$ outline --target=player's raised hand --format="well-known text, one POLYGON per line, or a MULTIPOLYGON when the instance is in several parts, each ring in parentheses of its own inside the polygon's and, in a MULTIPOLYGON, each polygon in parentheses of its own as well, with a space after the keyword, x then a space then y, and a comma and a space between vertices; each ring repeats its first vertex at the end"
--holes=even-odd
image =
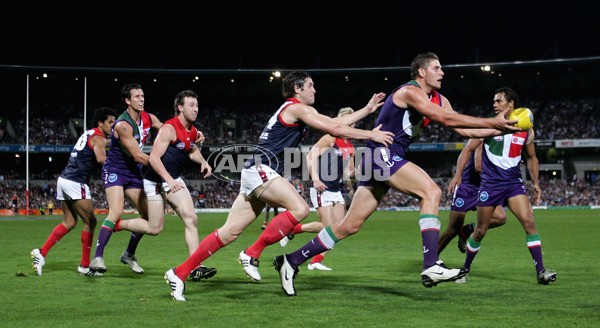
POLYGON ((386 94, 384 93, 375 93, 369 101, 367 105, 366 106, 368 109, 370 114, 371 113, 375 112, 378 108, 382 106, 384 102, 386 94))

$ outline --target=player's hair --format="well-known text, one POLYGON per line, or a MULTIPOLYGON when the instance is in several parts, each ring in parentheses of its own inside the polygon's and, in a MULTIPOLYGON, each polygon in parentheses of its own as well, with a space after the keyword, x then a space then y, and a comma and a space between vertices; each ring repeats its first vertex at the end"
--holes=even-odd
POLYGON ((514 103, 514 108, 518 108, 519 106, 519 98, 517 93, 512 89, 508 87, 500 87, 495 90, 495 94, 502 93, 504 93, 507 102, 513 101, 514 103))
POLYGON ((419 54, 414 58, 410 66, 410 70, 411 78, 413 79, 417 78, 419 74, 418 70, 421 68, 426 68, 432 60, 439 60, 438 56, 435 53, 431 52, 426 52, 428 53, 419 54))
POLYGON ((125 99, 131 99, 131 90, 137 89, 142 90, 142 86, 140 84, 136 83, 130 83, 126 84, 122 87, 121 94, 122 101, 125 102, 125 99))
POLYGON ((337 115, 338 117, 341 116, 353 113, 355 111, 350 107, 344 107, 339 110, 337 115))
POLYGON ((282 94, 285 99, 292 98, 295 94, 294 87, 296 86, 300 88, 303 88, 305 81, 311 77, 309 73, 304 71, 292 71, 285 76, 282 81, 282 94))
POLYGON ((97 109, 94 113, 93 123, 94 127, 98 127, 100 123, 105 121, 110 117, 108 116, 112 116, 116 117, 115 111, 112 108, 104 106, 97 109))
POLYGON ((194 91, 190 90, 183 90, 178 93, 175 97, 174 102, 174 114, 175 116, 179 114, 178 106, 181 105, 183 106, 185 103, 185 98, 188 97, 196 99, 198 98, 198 96, 194 91))

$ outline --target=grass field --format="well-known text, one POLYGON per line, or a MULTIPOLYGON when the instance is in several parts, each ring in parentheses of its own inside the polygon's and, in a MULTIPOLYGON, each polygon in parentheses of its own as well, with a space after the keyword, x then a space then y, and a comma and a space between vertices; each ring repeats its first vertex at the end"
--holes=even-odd
MULTIPOLYGON (((80 277, 76 271, 80 257, 80 226, 65 237, 47 256, 43 277, 33 274, 29 253, 32 248, 40 247, 60 218, 0 219, 0 240, 2 255, 0 270, 0 327, 11 327, 342 327, 597 327, 600 320, 600 210, 535 210, 536 222, 541 236, 546 266, 559 272, 556 284, 545 286, 537 284, 533 262, 526 247, 524 232, 510 212, 507 224, 488 233, 466 284, 446 283, 427 289, 419 283, 422 263, 421 244, 416 212, 376 212, 358 234, 340 242, 324 261, 335 270, 327 272, 308 271, 304 265, 296 279, 297 297, 286 297, 280 287, 278 276, 270 263, 273 257, 286 251, 291 252, 315 235, 300 234, 283 249, 276 243, 263 252, 261 267, 262 282, 256 284, 246 277, 237 261, 238 252, 253 242, 260 232, 261 217, 234 243, 222 249, 204 264, 218 268, 218 274, 210 280, 186 283, 186 302, 174 302, 169 296, 170 289, 163 279, 164 272, 187 258, 183 235, 183 226, 177 217, 168 217, 162 235, 145 236, 138 249, 139 262, 147 271, 142 275, 136 275, 118 261, 128 239, 128 232, 115 233, 104 254, 109 270, 104 277, 80 277), (18 277, 19 270, 28 275, 18 277)), ((200 214, 199 224, 201 237, 219 227, 225 219, 225 214, 200 214)), ((465 255, 459 253, 454 240, 440 256, 450 267, 461 267, 465 255)), ((447 212, 441 212, 442 230, 447 222, 447 212)), ((475 219, 472 212, 466 220, 475 219)))

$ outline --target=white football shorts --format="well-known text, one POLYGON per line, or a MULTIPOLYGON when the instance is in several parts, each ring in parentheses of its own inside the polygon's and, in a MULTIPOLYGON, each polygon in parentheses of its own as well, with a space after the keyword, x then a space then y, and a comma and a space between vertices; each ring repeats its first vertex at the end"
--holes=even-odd
MULTIPOLYGON (((156 182, 145 179, 143 180, 144 190, 145 192, 147 197, 155 196, 168 193, 170 190, 170 188, 167 182, 156 182)), ((180 177, 176 179, 175 180, 184 184, 185 186, 185 183, 181 177, 180 177)))
POLYGON ((266 188, 270 183, 276 179, 281 177, 278 173, 268 166, 262 165, 258 170, 256 166, 252 166, 249 168, 244 168, 241 173, 241 181, 240 192, 246 195, 246 197, 258 197, 266 188), (255 194, 251 193, 255 192, 255 194))
POLYGON ((341 191, 333 192, 326 190, 322 192, 318 192, 314 187, 310 187, 310 198, 314 208, 316 209, 321 207, 332 206, 338 203, 345 204, 344 198, 341 191))
POLYGON ((87 184, 76 182, 66 179, 59 177, 57 183, 57 192, 56 199, 61 201, 66 200, 72 200, 91 199, 91 193, 89 185, 87 184))

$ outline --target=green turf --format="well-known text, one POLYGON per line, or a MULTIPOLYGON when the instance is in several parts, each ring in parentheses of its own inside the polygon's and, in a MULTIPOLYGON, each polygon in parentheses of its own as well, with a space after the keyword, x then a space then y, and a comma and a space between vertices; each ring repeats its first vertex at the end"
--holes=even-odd
MULTIPOLYGON (((271 265, 272 258, 284 251, 291 252, 315 235, 299 234, 283 249, 276 243, 264 251, 260 268, 263 279, 260 283, 250 282, 237 262, 238 253, 253 242, 261 231, 262 218, 258 219, 236 242, 221 250, 204 264, 219 268, 216 277, 196 283, 187 282, 186 293, 187 303, 170 300, 168 285, 163 280, 163 272, 185 260, 187 253, 183 239, 183 226, 177 217, 168 217, 161 236, 144 236, 138 250, 138 259, 147 272, 141 276, 133 273, 118 261, 128 239, 128 232, 114 235, 104 254, 109 271, 101 278, 77 276, 76 270, 80 257, 80 225, 53 248, 47 257, 43 277, 33 274, 29 253, 32 248, 41 246, 61 217, 22 220, 0 219, 1 264, 0 269, 0 326, 8 327, 294 327, 594 327, 600 322, 600 268, 598 257, 600 246, 600 210, 535 210, 536 222, 541 236, 546 266, 559 272, 557 283, 547 286, 537 285, 532 260, 526 247, 524 231, 510 212, 506 226, 488 232, 466 284, 445 283, 433 288, 424 288, 420 282, 422 261, 421 244, 416 212, 376 212, 359 233, 341 242, 327 255, 325 263, 335 270, 328 272, 309 271, 303 266, 296 281, 298 297, 286 297, 280 287, 277 274, 271 265), (16 275, 21 270, 26 276, 16 275)), ((201 237, 223 224, 225 214, 200 214, 199 224, 201 237)), ((451 267, 460 267, 464 259, 453 240, 441 257, 451 267)), ((442 228, 447 224, 447 212, 441 212, 442 228)), ((473 212, 466 219, 474 220, 473 212)), ((316 219, 312 213, 308 220, 316 219)))

